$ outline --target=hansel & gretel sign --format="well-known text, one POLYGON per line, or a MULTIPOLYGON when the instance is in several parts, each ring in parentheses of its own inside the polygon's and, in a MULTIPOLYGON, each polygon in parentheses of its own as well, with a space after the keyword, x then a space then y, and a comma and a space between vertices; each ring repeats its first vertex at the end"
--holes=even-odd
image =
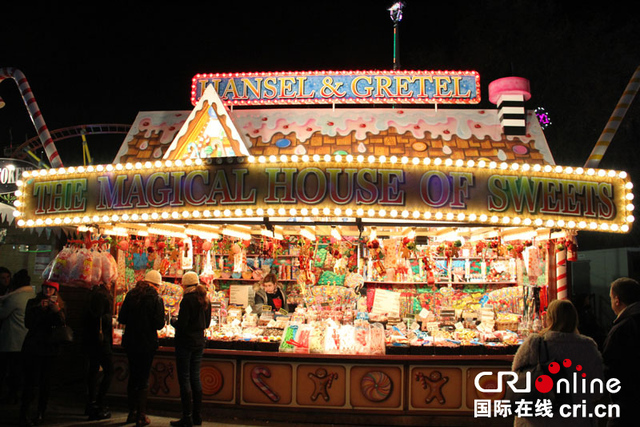
POLYGON ((226 105, 268 105, 385 103, 426 104, 475 104, 480 102, 480 88, 479 75, 474 71, 338 71, 314 71, 308 72, 201 74, 194 76, 192 84, 192 102, 194 106, 208 85, 213 85, 217 93, 226 105))
POLYGON ((118 221, 144 221, 191 220, 203 218, 274 217, 318 217, 333 218, 358 217, 458 222, 499 226, 522 225, 628 232, 633 218, 629 212, 632 186, 625 172, 605 171, 574 171, 556 166, 549 170, 539 166, 523 171, 523 165, 499 165, 457 166, 425 161, 382 163, 373 159, 348 161, 335 159, 282 162, 250 157, 221 159, 210 164, 200 161, 161 162, 126 168, 122 165, 97 166, 88 171, 84 168, 72 168, 56 173, 33 171, 24 177, 18 202, 20 213, 18 224, 22 226, 37 226, 70 223, 96 223, 118 221))

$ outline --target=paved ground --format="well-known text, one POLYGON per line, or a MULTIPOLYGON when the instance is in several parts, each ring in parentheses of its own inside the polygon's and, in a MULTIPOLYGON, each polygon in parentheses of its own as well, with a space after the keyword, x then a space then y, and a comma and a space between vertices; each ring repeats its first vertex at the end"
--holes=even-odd
MULTIPOLYGON (((44 425, 51 426, 130 426, 134 424, 126 424, 127 412, 125 399, 110 399, 110 408, 112 415, 110 419, 99 421, 88 421, 87 417, 83 415, 85 402, 84 393, 79 386, 71 386, 67 385, 52 386, 51 398, 44 425)), ((294 425, 324 425, 313 423, 282 423, 251 418, 251 414, 245 413, 241 419, 227 415, 223 418, 214 413, 214 409, 207 409, 203 415, 204 419, 203 426, 253 426, 290 427, 294 425)), ((151 421, 151 426, 169 426, 169 421, 176 420, 180 417, 179 404, 166 404, 152 403, 149 408, 149 417, 151 421)), ((2 402, 0 406, 0 426, 16 426, 18 421, 19 405, 2 402)))

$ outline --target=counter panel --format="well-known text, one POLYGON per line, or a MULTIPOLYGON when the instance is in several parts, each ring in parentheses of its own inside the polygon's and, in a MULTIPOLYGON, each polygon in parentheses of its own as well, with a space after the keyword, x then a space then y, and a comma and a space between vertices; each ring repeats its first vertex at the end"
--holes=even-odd
MULTIPOLYGON (((492 400, 504 398, 504 393, 482 393, 474 388, 474 379, 481 372, 491 371, 492 375, 484 376, 481 381, 484 388, 491 389, 497 387, 497 372, 510 370, 512 356, 505 355, 487 356, 440 356, 406 355, 368 356, 282 353, 251 351, 215 350, 207 349, 204 354, 201 371, 205 404, 232 408, 277 406, 310 411, 324 408, 352 413, 405 414, 473 415, 475 400, 492 400)), ((154 359, 149 384, 149 398, 155 400, 179 400, 179 387, 173 349, 161 346, 154 359)), ((115 376, 110 392, 114 395, 125 396, 128 377, 128 362, 123 349, 117 347, 114 351, 115 376)))

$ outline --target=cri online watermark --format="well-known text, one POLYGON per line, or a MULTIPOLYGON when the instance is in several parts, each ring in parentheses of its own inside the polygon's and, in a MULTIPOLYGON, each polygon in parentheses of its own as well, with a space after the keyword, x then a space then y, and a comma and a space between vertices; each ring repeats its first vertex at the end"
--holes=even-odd
MULTIPOLYGON (((519 373, 507 371, 491 372, 481 372, 474 378, 474 384, 477 390, 483 393, 503 393, 503 384, 509 387, 516 397, 512 400, 478 399, 474 400, 474 417, 506 417, 515 415, 521 418, 532 417, 547 417, 552 418, 554 414, 554 401, 551 397, 562 394, 569 395, 578 393, 584 395, 590 394, 601 395, 606 391, 610 394, 618 393, 621 387, 620 382, 617 378, 611 378, 605 381, 598 378, 587 380, 581 365, 575 365, 575 371, 569 374, 571 378, 561 377, 554 380, 551 376, 556 376, 561 370, 560 364, 556 362, 551 362, 548 367, 549 375, 543 374, 538 376, 533 384, 542 398, 529 399, 523 398, 518 400, 517 395, 530 396, 531 390, 531 372, 525 372, 525 383, 518 388, 519 373), (497 376, 497 381, 482 381, 497 376)), ((561 418, 620 418, 620 407, 616 404, 597 404, 592 407, 588 405, 586 400, 582 399, 580 403, 564 403, 556 405, 557 413, 561 418)), ((566 359, 562 362, 565 374, 572 366, 571 359, 566 359)))

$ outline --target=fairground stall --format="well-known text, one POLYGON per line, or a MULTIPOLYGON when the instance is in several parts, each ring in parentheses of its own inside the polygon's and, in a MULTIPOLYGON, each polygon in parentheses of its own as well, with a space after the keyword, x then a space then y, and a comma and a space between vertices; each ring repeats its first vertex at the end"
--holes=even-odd
MULTIPOLYGON (((473 384, 480 371, 484 390, 495 389, 498 370, 509 370, 513 353, 526 334, 540 329, 549 300, 570 297, 566 264, 577 256, 576 235, 581 229, 624 234, 632 226, 632 186, 625 172, 555 165, 537 117, 524 106, 530 96, 528 80, 511 76, 489 84, 489 99, 498 108, 482 110, 469 107, 480 101, 480 78, 476 72, 391 72, 225 73, 193 77, 193 111, 140 112, 113 164, 49 169, 24 173, 18 200, 20 226, 76 225, 84 237, 64 248, 50 267, 50 277, 65 283, 115 280, 117 303, 150 267, 162 272, 165 282, 161 290, 168 317, 178 315, 183 271, 195 270, 206 283, 215 308, 202 373, 206 402, 228 408, 284 407, 301 413, 329 408, 334 412, 447 416, 473 413, 475 400, 501 398, 501 393, 482 393, 473 384), (252 305, 255 287, 266 273, 277 272, 290 310, 268 307, 258 314, 252 305)), ((159 399, 180 399, 172 346, 173 329, 167 322, 152 372, 151 395, 159 399)), ((126 357, 119 351, 113 394, 126 394, 126 357)), ((123 331, 116 328, 116 343, 123 331)))

